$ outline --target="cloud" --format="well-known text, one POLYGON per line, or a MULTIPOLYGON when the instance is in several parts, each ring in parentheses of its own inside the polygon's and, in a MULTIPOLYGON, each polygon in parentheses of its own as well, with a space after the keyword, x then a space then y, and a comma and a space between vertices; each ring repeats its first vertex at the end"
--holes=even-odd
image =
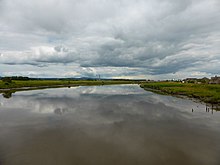
POLYGON ((120 0, 116 1, 94 0, 84 0, 80 1, 64 0, 48 0, 48 1, 36 0, 0 0, 0 36, 1 48, 0 65, 9 69, 5 69, 4 74, 11 72, 16 65, 23 65, 23 67, 30 65, 36 68, 41 67, 44 71, 51 70, 48 74, 55 75, 52 70, 54 65, 58 65, 61 75, 70 76, 66 72, 72 73, 68 66, 76 66, 77 74, 72 75, 94 76, 97 71, 108 77, 153 77, 157 78, 161 77, 172 77, 177 73, 184 76, 187 69, 191 75, 196 72, 211 75, 219 72, 218 65, 220 61, 220 31, 220 6, 218 0, 186 0, 182 1, 178 0, 120 0), (109 68, 113 68, 116 70, 113 74, 109 68))

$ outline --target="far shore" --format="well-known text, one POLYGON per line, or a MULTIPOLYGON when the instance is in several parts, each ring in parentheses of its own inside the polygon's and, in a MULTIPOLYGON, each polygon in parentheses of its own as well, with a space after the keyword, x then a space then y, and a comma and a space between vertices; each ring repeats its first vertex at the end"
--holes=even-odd
POLYGON ((19 91, 35 90, 39 89, 54 88, 71 87, 82 86, 86 86, 105 85, 110 85, 129 84, 135 84, 139 83, 137 81, 119 80, 78 80, 80 81, 72 80, 25 80, 14 80, 10 82, 4 82, 0 80, 0 93, 2 93, 4 97, 9 98, 11 97, 12 93, 19 91))
POLYGON ((9 88, 0 89, 0 93, 2 93, 12 91, 18 91, 33 90, 40 89, 55 88, 70 87, 75 87, 80 85, 51 85, 49 86, 40 86, 26 87, 9 88))

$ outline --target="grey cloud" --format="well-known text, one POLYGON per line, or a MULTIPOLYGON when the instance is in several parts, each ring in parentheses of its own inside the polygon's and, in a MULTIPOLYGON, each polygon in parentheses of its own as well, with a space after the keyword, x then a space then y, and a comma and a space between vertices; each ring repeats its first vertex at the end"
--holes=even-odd
POLYGON ((99 68, 105 68, 105 75, 109 77, 114 76, 120 76, 150 75, 154 76, 166 74, 166 75, 183 72, 188 69, 192 72, 205 72, 213 74, 219 71, 218 66, 214 65, 207 69, 203 68, 207 61, 219 63, 220 43, 219 39, 220 35, 219 31, 220 27, 220 6, 218 0, 166 0, 162 1, 158 0, 122 0, 114 1, 92 0, 75 1, 67 0, 52 0, 48 1, 34 0, 23 0, 22 2, 17 0, 1 0, 0 3, 0 40, 1 44, 0 51, 5 56, 0 56, 0 64, 16 65, 26 64, 36 66, 44 66, 49 69, 51 64, 59 64, 60 70, 68 65, 77 65, 80 69, 76 72, 83 75, 94 76, 99 68), (113 73, 107 68, 117 68, 119 74, 113 73), (135 72, 133 68, 138 68, 135 72))

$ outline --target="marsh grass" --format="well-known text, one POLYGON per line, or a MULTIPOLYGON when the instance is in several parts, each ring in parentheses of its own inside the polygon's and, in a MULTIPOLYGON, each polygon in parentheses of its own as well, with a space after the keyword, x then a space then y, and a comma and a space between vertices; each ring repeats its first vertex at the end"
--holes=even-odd
POLYGON ((141 86, 143 88, 147 90, 147 89, 151 89, 156 90, 162 92, 166 94, 177 95, 182 95, 187 96, 192 98, 196 98, 207 103, 218 104, 220 104, 220 85, 206 84, 197 84, 185 83, 185 84, 177 82, 157 82, 153 83, 142 83, 141 86))
POLYGON ((123 84, 128 84, 135 83, 132 81, 128 81, 110 80, 103 80, 105 81, 99 80, 96 81, 92 80, 83 80, 78 81, 70 80, 72 81, 64 80, 30 80, 26 81, 18 80, 13 80, 12 82, 8 83, 9 82, 4 82, 0 80, 0 90, 3 89, 10 89, 28 87, 45 87, 62 86, 73 86, 90 85, 106 85, 123 84))

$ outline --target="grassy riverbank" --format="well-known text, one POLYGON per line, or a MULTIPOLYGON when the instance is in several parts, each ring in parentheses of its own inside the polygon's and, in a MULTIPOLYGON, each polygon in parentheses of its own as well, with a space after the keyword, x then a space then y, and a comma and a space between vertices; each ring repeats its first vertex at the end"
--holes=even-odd
POLYGON ((157 82, 153 83, 143 83, 142 82, 141 87, 147 90, 152 90, 152 91, 166 94, 175 95, 180 95, 187 96, 191 98, 195 98, 207 103, 216 104, 220 104, 220 85, 206 84, 196 84, 186 83, 186 84, 175 82, 157 82))
POLYGON ((83 80, 78 81, 70 80, 71 81, 65 80, 30 80, 26 81, 18 80, 14 80, 11 82, 10 83, 4 82, 0 80, 0 92, 7 90, 11 90, 28 87, 33 88, 33 87, 37 88, 48 87, 70 86, 74 86, 93 85, 105 85, 124 84, 129 84, 134 83, 134 81, 130 81, 114 80, 96 80, 98 81, 92 80, 83 80))

